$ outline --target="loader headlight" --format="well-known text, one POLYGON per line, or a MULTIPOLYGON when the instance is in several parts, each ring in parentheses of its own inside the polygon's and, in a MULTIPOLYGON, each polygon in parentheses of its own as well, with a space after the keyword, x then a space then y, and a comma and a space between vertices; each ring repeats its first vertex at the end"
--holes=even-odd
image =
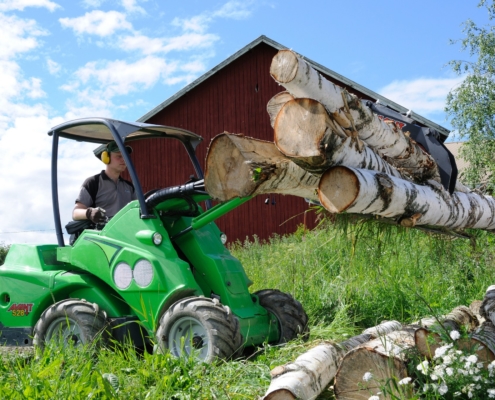
POLYGON ((227 241, 227 235, 225 233, 221 233, 220 238, 220 239, 222 243, 223 244, 225 245, 227 241))
POLYGON ((147 260, 142 259, 135 264, 133 272, 133 276, 135 281, 138 286, 142 287, 146 287, 150 284, 153 279, 154 274, 152 264, 147 260))
POLYGON ((133 275, 131 268, 127 263, 121 262, 115 268, 113 274, 113 279, 116 286, 120 289, 125 289, 129 287, 131 283, 133 275))
POLYGON ((153 243, 158 246, 159 245, 162 243, 163 238, 161 234, 157 232, 153 234, 153 243))

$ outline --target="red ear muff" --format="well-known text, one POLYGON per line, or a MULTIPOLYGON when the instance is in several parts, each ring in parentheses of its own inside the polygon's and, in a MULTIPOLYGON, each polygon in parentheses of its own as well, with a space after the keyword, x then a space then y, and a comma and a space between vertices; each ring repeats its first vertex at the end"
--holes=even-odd
POLYGON ((109 164, 110 162, 110 157, 109 152, 105 150, 101 154, 101 161, 105 164, 109 164))

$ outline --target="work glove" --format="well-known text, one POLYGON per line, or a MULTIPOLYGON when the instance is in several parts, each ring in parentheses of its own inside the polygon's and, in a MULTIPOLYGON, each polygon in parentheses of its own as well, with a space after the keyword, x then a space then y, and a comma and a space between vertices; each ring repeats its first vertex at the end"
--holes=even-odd
POLYGON ((89 207, 88 209, 87 207, 86 215, 87 219, 91 221, 96 224, 100 224, 105 223, 107 222, 106 211, 100 207, 94 208, 89 207))

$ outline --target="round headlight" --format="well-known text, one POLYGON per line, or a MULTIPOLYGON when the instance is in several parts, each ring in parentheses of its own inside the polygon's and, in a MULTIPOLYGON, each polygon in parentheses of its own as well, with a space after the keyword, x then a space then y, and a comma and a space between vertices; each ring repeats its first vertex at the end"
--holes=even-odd
POLYGON ((137 262, 134 268, 133 275, 135 281, 137 285, 141 287, 145 287, 149 285, 153 278, 153 268, 151 263, 147 260, 144 259, 137 262))
POLYGON ((225 233, 221 233, 220 238, 220 239, 222 243, 223 244, 225 245, 227 241, 227 235, 225 233))
POLYGON ((115 268, 113 274, 113 279, 116 286, 120 289, 125 289, 129 287, 131 283, 133 274, 131 268, 127 263, 121 262, 115 268))
POLYGON ((158 246, 159 245, 162 243, 163 238, 161 234, 157 232, 153 234, 153 243, 158 246))

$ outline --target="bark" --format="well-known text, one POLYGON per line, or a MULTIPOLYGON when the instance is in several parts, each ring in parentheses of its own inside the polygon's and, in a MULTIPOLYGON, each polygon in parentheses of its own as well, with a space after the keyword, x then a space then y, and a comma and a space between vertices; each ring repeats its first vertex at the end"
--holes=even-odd
POLYGON ((427 153, 413 140, 393 123, 385 123, 355 96, 324 78, 305 61, 290 50, 281 50, 276 54, 271 63, 270 72, 273 78, 282 85, 296 98, 310 98, 322 103, 334 120, 352 137, 357 136, 403 173, 410 174, 415 181, 424 181, 428 179, 439 179, 438 168, 433 158, 427 153))
POLYGON ((491 321, 492 324, 495 324, 495 285, 491 285, 486 291, 485 296, 480 306, 480 315, 487 320, 491 321))
MULTIPOLYGON (((413 329, 406 327, 403 330, 395 331, 366 343, 350 351, 344 356, 336 374, 334 388, 336 399, 368 399, 372 394, 376 395, 381 390, 380 386, 384 384, 387 380, 393 377, 400 380, 407 376, 407 372, 405 352, 414 346, 414 340, 413 329), (363 381, 363 376, 368 372, 372 373, 373 378, 367 382, 363 381)), ((399 393, 392 392, 396 395, 399 393)), ((380 396, 381 399, 386 397, 380 396)))
POLYGON ((474 300, 470 305, 469 307, 471 311, 477 318, 481 326, 485 321, 485 317, 481 316, 480 311, 482 303, 482 301, 480 300, 474 300))
POLYGON ((371 335, 359 335, 337 345, 327 343, 316 346, 300 356, 292 363, 274 368, 271 372, 272 380, 263 400, 280 400, 309 399, 314 398, 326 388, 335 375, 341 358, 346 352, 355 347, 370 340, 371 335))
POLYGON ((473 333, 470 336, 470 348, 475 347, 478 358, 481 361, 486 365, 495 360, 495 327, 491 321, 487 320, 473 333))
POLYGON ((274 141, 279 150, 297 164, 306 170, 319 175, 325 172, 331 166, 345 165, 351 167, 374 170, 398 177, 403 177, 401 173, 389 164, 357 137, 349 137, 329 116, 322 104, 314 100, 305 98, 298 98, 286 102, 281 108, 276 118, 274 126, 274 141))
POLYGON ((274 127, 275 120, 280 110, 286 102, 295 99, 288 91, 284 91, 278 93, 271 98, 267 104, 267 111, 269 115, 272 128, 274 127))
POLYGON ((267 193, 288 194, 310 199, 317 200, 316 188, 318 183, 318 178, 296 165, 282 154, 273 143, 239 135, 225 133, 217 136, 211 141, 206 158, 205 185, 207 191, 214 200, 225 201, 237 197, 244 197, 267 193))
POLYGON ((374 327, 369 328, 363 331, 363 334, 367 334, 371 335, 373 339, 377 338, 378 337, 383 336, 394 331, 400 330, 402 328, 402 324, 400 322, 396 321, 385 321, 381 323, 381 324, 374 327))
POLYGON ((459 229, 470 228, 491 230, 495 228, 495 199, 489 196, 484 196, 474 193, 465 193, 455 192, 451 195, 439 185, 432 187, 419 185, 381 173, 374 171, 339 166, 330 168, 320 179, 318 194, 320 202, 328 211, 335 213, 345 212, 361 214, 369 214, 396 219, 404 226, 427 225, 444 227, 450 229, 459 229))
POLYGON ((436 349, 442 345, 441 333, 447 334, 454 330, 460 332, 462 328, 468 331, 471 331, 480 325, 477 318, 469 308, 465 306, 460 306, 453 309, 450 313, 443 317, 436 319, 433 318, 422 322, 421 327, 415 331, 414 335, 416 347, 422 356, 429 358, 433 357, 436 349))

